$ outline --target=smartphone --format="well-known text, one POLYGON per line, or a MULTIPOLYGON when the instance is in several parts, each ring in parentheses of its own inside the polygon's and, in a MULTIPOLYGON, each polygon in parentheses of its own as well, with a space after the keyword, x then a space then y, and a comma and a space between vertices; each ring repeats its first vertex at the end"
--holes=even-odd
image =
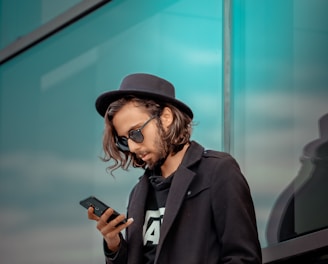
MULTIPOLYGON (((80 200, 80 205, 81 205, 87 209, 90 207, 93 207, 94 209, 94 214, 100 217, 109 207, 110 209, 110 207, 100 200, 93 196, 91 196, 81 201, 80 200)), ((114 219, 121 214, 114 210, 113 214, 111 215, 107 221, 108 222, 109 222, 114 219)), ((125 223, 126 223, 126 219, 125 219, 118 224, 119 225, 125 223)))

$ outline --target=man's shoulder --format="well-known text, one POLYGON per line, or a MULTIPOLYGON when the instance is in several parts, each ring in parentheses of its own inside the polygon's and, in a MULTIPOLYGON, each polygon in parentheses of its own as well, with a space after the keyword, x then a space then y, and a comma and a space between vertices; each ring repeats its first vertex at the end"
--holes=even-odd
MULTIPOLYGON (((223 151, 216 150, 207 148, 194 141, 192 141, 191 146, 191 150, 186 161, 189 161, 189 164, 196 164, 200 162, 203 164, 208 164, 217 163, 215 164, 229 163, 234 162, 234 158, 228 153, 223 151)), ((184 164, 188 164, 187 162, 184 164)))
POLYGON ((218 159, 230 158, 231 156, 230 154, 225 152, 214 150, 208 149, 204 149, 203 153, 203 157, 208 158, 220 158, 218 159))
POLYGON ((229 153, 221 151, 208 148, 207 148, 195 141, 192 141, 191 144, 189 153, 189 159, 208 159, 212 158, 217 159, 231 159, 232 157, 229 153))

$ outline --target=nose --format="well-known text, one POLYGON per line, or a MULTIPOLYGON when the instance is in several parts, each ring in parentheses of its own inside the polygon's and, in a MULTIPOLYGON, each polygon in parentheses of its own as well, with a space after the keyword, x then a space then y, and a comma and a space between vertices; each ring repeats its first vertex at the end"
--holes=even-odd
POLYGON ((128 139, 128 145, 130 152, 135 153, 137 152, 140 146, 140 143, 138 143, 130 139, 128 139))

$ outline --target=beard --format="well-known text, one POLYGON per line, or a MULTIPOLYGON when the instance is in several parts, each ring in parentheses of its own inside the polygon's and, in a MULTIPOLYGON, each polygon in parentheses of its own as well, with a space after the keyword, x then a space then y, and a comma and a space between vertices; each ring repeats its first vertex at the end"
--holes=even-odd
POLYGON ((154 143, 154 149, 156 149, 156 151, 154 154, 155 159, 154 160, 150 160, 146 162, 147 168, 148 168, 152 170, 157 167, 159 167, 164 164, 164 163, 166 159, 169 154, 168 149, 168 144, 158 136, 155 140, 154 143))
POLYGON ((159 127, 154 140, 153 149, 152 153, 153 157, 152 159, 145 161, 144 161, 138 157, 140 156, 135 153, 133 153, 134 165, 136 167, 141 167, 144 169, 148 169, 152 170, 157 167, 158 168, 159 168, 163 165, 166 160, 166 159, 170 153, 170 143, 163 139, 166 137, 164 129, 160 126, 159 127))

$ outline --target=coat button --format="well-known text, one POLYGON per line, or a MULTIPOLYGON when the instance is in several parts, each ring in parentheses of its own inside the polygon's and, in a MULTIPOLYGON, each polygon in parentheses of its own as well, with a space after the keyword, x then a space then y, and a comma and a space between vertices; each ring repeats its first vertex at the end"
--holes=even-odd
POLYGON ((192 192, 189 190, 187 193, 188 196, 190 196, 192 192))

